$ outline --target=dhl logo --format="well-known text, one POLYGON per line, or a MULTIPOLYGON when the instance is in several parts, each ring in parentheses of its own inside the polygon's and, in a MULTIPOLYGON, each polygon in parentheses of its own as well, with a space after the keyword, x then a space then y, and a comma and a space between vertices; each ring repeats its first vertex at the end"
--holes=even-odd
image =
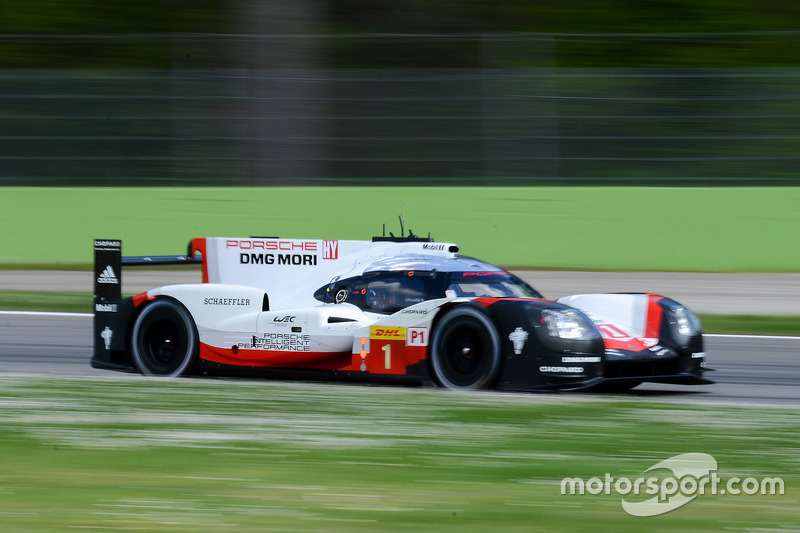
POLYGON ((370 339, 377 339, 400 340, 405 340, 406 336, 406 327, 394 327, 374 326, 370 326, 370 339))

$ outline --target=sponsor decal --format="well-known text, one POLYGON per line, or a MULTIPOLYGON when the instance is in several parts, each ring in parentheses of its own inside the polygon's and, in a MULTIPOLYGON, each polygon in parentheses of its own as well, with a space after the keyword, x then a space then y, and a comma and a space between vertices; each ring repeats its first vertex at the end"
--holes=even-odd
POLYGON ((301 266, 314 266, 318 264, 316 254, 275 254, 253 253, 240 253, 240 264, 286 265, 301 266))
POLYGON ((112 267, 109 265, 101 273, 97 279, 97 282, 101 284, 119 284, 119 280, 112 267))
POLYGON ((744 478, 736 476, 725 479, 720 476, 717 460, 711 454, 701 453, 683 453, 661 461, 647 469, 643 475, 633 479, 626 477, 616 478, 607 471, 604 476, 585 479, 578 477, 564 477, 560 484, 561 495, 610 495, 614 493, 620 496, 623 510, 632 516, 641 517, 657 516, 677 509, 689 503, 699 496, 712 495, 772 495, 785 495, 785 481, 782 477, 744 478), (642 495, 651 497, 643 500, 642 495), (669 472, 668 476, 661 472, 669 472))
POLYGON ((259 239, 250 239, 244 240, 230 239, 226 241, 226 249, 235 248, 243 250, 285 251, 296 252, 318 252, 318 245, 316 241, 290 240, 277 240, 269 239, 265 240, 259 239))
POLYGON ((428 346, 428 327, 408 327, 406 335, 406 346, 428 346))
POLYGON ((443 244, 434 244, 426 243, 422 245, 422 249, 428 251, 441 251, 445 250, 445 245, 443 244))
POLYGON ((668 355, 672 352, 669 349, 657 344, 653 346, 650 346, 648 349, 658 356, 663 356, 668 355))
POLYGON ((601 362, 601 357, 595 356, 568 356, 560 358, 562 363, 597 363, 601 362))
POLYGON ((100 335, 104 342, 105 349, 109 351, 111 344, 111 340, 113 336, 113 332, 107 325, 103 331, 102 331, 100 335))
POLYGON ((323 240, 323 260, 334 260, 338 259, 339 251, 339 240, 323 240))
POLYGON ((624 340, 631 339, 631 335, 623 331, 616 326, 612 324, 596 324, 602 335, 605 338, 624 340))
POLYGON ((96 303, 95 306, 95 312, 107 312, 116 313, 118 309, 117 304, 110 304, 96 303))
POLYGON ((521 327, 517 327, 513 332, 509 334, 508 338, 513 344, 514 351, 515 355, 520 355, 524 347, 526 340, 528 339, 529 333, 521 327))
POLYGON ((95 240, 94 245, 95 249, 107 251, 118 251, 121 247, 121 241, 117 240, 95 240))
POLYGON ((273 322, 280 323, 291 323, 295 322, 296 316, 289 316, 277 317, 277 316, 273 318, 273 322))
POLYGON ((306 352, 310 351, 310 336, 307 334, 285 333, 265 333, 261 338, 254 336, 251 339, 251 344, 240 343, 238 347, 275 351, 306 352))
POLYGON ((638 340, 647 348, 654 348, 657 344, 659 340, 658 338, 639 338, 638 340))
POLYGON ((578 366, 540 366, 539 369, 540 372, 551 373, 583 373, 585 368, 578 366))
POLYGON ((420 315, 426 315, 432 310, 418 309, 405 309, 401 311, 401 314, 420 315))
POLYGON ((226 306, 250 306, 250 299, 244 298, 204 298, 203 302, 205 305, 226 306))
POLYGON ((375 326, 370 326, 370 338, 373 339, 398 340, 406 340, 406 327, 375 326))

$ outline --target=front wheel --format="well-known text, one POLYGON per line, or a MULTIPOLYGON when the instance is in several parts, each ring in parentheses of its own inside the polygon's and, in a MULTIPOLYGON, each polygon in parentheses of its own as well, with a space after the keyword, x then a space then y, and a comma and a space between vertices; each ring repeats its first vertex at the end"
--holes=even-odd
POLYGON ((501 358, 501 343, 495 327, 485 312, 473 306, 461 305, 448 310, 435 327, 431 344, 430 363, 433 376, 439 384, 447 388, 467 390, 477 389, 493 384, 499 371, 501 358))
POLYGON ((135 366, 143 375, 163 377, 177 377, 188 371, 194 363, 198 350, 198 337, 194 321, 185 307, 175 300, 165 298, 158 299, 146 305, 135 320, 132 332, 132 353, 135 366))

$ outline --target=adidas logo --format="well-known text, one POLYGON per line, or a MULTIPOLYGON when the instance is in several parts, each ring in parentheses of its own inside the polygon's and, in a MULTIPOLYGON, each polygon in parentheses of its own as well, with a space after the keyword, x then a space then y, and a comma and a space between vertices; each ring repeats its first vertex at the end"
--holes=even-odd
POLYGON ((107 266, 97 279, 97 282, 103 284, 119 284, 119 280, 111 266, 107 266))

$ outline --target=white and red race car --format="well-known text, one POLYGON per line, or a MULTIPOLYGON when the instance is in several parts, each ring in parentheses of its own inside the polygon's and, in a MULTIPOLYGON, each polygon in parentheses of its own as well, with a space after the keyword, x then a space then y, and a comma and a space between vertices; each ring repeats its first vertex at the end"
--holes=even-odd
POLYGON ((412 235, 408 237, 377 237, 370 241, 263 238, 194 238, 187 256, 122 258, 119 239, 95 239, 94 367, 141 372, 145 375, 171 377, 190 374, 228 374, 320 379, 337 378, 439 385, 454 389, 491 388, 517 390, 585 389, 602 385, 625 389, 645 381, 686 384, 706 384, 702 332, 696 316, 673 300, 652 294, 585 294, 549 301, 516 276, 488 263, 458 254, 458 246, 412 235), (199 261, 204 283, 165 286, 126 298, 121 297, 122 265, 155 265, 199 261))

